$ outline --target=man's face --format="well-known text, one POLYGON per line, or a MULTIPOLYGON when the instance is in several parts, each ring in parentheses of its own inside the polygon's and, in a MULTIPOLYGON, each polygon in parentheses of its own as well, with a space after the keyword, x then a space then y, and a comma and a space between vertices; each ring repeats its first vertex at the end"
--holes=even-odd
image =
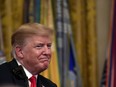
POLYGON ((24 66, 26 68, 31 72, 33 72, 35 74, 39 73, 46 69, 47 69, 51 59, 51 46, 52 42, 50 38, 48 37, 34 36, 32 37, 28 39, 27 38, 26 45, 21 49, 22 55, 21 62, 24 66))

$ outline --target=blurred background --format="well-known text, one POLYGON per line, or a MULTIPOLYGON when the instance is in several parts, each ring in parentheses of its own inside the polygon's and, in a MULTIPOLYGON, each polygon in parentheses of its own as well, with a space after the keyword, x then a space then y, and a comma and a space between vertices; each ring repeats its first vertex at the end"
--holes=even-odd
POLYGON ((105 61, 107 60, 108 52, 108 45, 110 42, 110 29, 113 5, 112 6, 113 0, 0 0, 0 63, 11 60, 11 41, 10 43, 12 33, 21 25, 25 23, 33 22, 37 22, 45 25, 55 30, 54 39, 52 50, 52 58, 53 56, 49 69, 44 72, 40 74, 42 74, 46 77, 50 79, 58 85, 58 87, 105 87, 103 83, 102 85, 102 81, 105 82, 102 78, 104 74, 105 61))

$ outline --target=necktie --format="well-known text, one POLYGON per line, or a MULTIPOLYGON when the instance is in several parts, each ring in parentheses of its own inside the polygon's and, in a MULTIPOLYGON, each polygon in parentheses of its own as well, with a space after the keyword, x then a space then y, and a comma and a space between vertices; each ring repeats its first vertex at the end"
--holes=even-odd
POLYGON ((31 83, 30 87, 36 87, 36 78, 37 77, 33 76, 29 79, 31 83))

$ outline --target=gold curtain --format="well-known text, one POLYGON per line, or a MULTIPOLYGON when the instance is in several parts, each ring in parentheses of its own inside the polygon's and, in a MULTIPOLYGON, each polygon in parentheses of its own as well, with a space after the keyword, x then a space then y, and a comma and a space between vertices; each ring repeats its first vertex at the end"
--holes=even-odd
POLYGON ((76 52, 78 56, 78 62, 80 67, 82 79, 83 87, 98 87, 98 77, 97 60, 97 43, 96 39, 97 41, 96 34, 96 17, 95 13, 96 15, 96 10, 95 5, 96 7, 95 3, 96 4, 94 0, 69 0, 70 10, 71 20, 73 31, 74 37, 74 41, 76 45, 76 51, 78 52, 76 52))
POLYGON ((1 11, 0 9, 1 13, 1 18, 2 28, 4 39, 3 37, 4 45, 4 51, 6 55, 8 61, 9 59, 10 61, 10 53, 9 55, 11 48, 10 44, 11 44, 10 42, 10 38, 12 33, 12 13, 11 9, 12 11, 11 4, 10 0, 2 0, 0 4, 1 6, 1 11))
POLYGON ((1 22, 3 34, 4 49, 4 50, 6 57, 7 61, 10 61, 11 59, 11 48, 12 50, 11 46, 11 42, 10 39, 11 41, 11 36, 14 30, 18 28, 18 26, 20 26, 22 22, 22 13, 23 5, 22 7, 23 3, 23 0, 0 0, 0 10, 1 22))

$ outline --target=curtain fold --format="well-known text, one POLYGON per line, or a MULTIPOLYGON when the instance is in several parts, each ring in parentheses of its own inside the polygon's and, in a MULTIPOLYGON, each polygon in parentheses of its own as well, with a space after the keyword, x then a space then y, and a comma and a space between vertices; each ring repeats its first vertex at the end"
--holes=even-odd
POLYGON ((13 21, 12 20, 12 6, 11 8, 12 4, 10 0, 2 0, 0 4, 2 8, 1 11, 1 20, 2 24, 1 22, 2 26, 3 34, 4 38, 3 36, 4 46, 4 50, 6 57, 8 61, 11 60, 11 53, 10 55, 11 45, 10 41, 11 37, 10 39, 12 32, 12 27, 13 29, 12 25, 13 21))
POLYGON ((72 37, 74 37, 74 41, 76 45, 76 52, 78 55, 77 59, 80 67, 82 79, 83 87, 98 87, 98 70, 97 65, 98 67, 97 60, 97 44, 96 27, 96 7, 95 9, 96 5, 94 4, 96 4, 94 0, 87 0, 89 1, 83 0, 69 0, 70 10, 71 20, 73 31, 74 36, 72 37))
POLYGON ((1 17, 1 24, 2 28, 3 36, 4 49, 3 50, 5 53, 7 61, 10 61, 11 59, 11 48, 12 50, 11 45, 10 39, 11 41, 11 36, 14 30, 16 30, 22 23, 22 19, 23 15, 22 11, 23 7, 23 0, 16 0, 18 1, 12 0, 1 0, 0 3, 1 1, 0 5, 0 9, 1 15, 0 13, 1 17))

